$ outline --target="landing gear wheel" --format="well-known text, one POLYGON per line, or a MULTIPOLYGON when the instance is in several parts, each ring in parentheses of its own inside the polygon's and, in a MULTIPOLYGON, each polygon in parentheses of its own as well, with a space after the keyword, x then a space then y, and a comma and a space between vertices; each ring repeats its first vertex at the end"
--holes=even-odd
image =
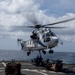
POLYGON ((53 54, 55 52, 53 50, 49 50, 49 54, 53 54))
POLYGON ((46 51, 42 51, 44 55, 45 53, 46 55, 46 51))
POLYGON ((27 56, 29 56, 31 52, 27 52, 27 56))

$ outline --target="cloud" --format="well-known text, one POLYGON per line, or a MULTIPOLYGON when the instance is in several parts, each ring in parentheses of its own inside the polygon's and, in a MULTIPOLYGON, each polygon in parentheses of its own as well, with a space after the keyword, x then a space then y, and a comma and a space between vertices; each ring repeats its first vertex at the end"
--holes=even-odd
MULTIPOLYGON (((1 27, 0 27, 0 31, 4 36, 5 34, 10 36, 13 37, 17 37, 17 38, 21 36, 22 38, 22 36, 24 37, 28 36, 27 37, 31 34, 28 32, 34 30, 32 29, 28 29, 25 27, 23 26, 33 25, 37 23, 40 24, 47 24, 55 22, 64 20, 69 19, 75 17, 75 14, 73 13, 67 13, 66 15, 59 17, 55 18, 57 17, 49 16, 47 16, 44 11, 40 9, 40 7, 41 5, 34 0, 4 0, 0 1, 0 26, 3 26, 1 27), (5 33, 2 33, 3 32, 5 33)), ((57 30, 52 30, 58 35, 62 38, 62 36, 64 40, 69 40, 69 39, 72 40, 75 36, 74 37, 75 31, 75 27, 74 23, 75 25, 75 20, 73 21, 72 21, 65 23, 57 25, 55 26, 61 26, 68 27, 68 28, 57 30), (67 39, 65 37, 67 34, 67 39)))
POLYGON ((0 2, 0 7, 1 5, 0 9, 6 11, 10 13, 17 13, 22 11, 33 10, 37 8, 37 5, 34 4, 34 0, 4 0, 0 2))

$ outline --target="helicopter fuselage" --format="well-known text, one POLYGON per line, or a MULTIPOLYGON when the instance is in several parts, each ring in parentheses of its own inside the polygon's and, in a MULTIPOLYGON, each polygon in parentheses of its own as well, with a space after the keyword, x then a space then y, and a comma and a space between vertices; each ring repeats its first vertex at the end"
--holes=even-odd
POLYGON ((52 32, 49 30, 44 30, 43 32, 39 32, 39 31, 34 32, 31 36, 31 39, 25 42, 24 45, 23 50, 35 51, 38 50, 50 49, 58 45, 58 41, 59 41, 57 36, 52 32))

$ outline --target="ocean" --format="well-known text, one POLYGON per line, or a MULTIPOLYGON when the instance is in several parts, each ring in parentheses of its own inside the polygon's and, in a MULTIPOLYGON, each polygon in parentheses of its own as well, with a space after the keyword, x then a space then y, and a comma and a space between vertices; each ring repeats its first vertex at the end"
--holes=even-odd
MULTIPOLYGON (((27 56, 26 52, 21 50, 0 50, 0 61, 4 61, 2 60, 8 61, 9 59, 9 61, 13 59, 19 61, 26 61, 30 60, 34 58, 36 58, 37 55, 39 55, 39 52, 35 51, 30 54, 30 56, 27 56)), ((54 52, 53 54, 49 54, 47 51, 46 55, 42 54, 43 59, 46 60, 44 59, 57 60, 55 59, 63 60, 63 63, 71 64, 75 64, 75 53, 73 52, 54 52)))

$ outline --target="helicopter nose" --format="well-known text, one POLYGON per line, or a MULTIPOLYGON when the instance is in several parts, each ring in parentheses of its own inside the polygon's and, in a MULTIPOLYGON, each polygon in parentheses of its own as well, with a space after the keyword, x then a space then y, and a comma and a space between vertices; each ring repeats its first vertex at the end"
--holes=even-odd
POLYGON ((55 37, 53 38, 55 43, 58 43, 58 37, 55 37))

